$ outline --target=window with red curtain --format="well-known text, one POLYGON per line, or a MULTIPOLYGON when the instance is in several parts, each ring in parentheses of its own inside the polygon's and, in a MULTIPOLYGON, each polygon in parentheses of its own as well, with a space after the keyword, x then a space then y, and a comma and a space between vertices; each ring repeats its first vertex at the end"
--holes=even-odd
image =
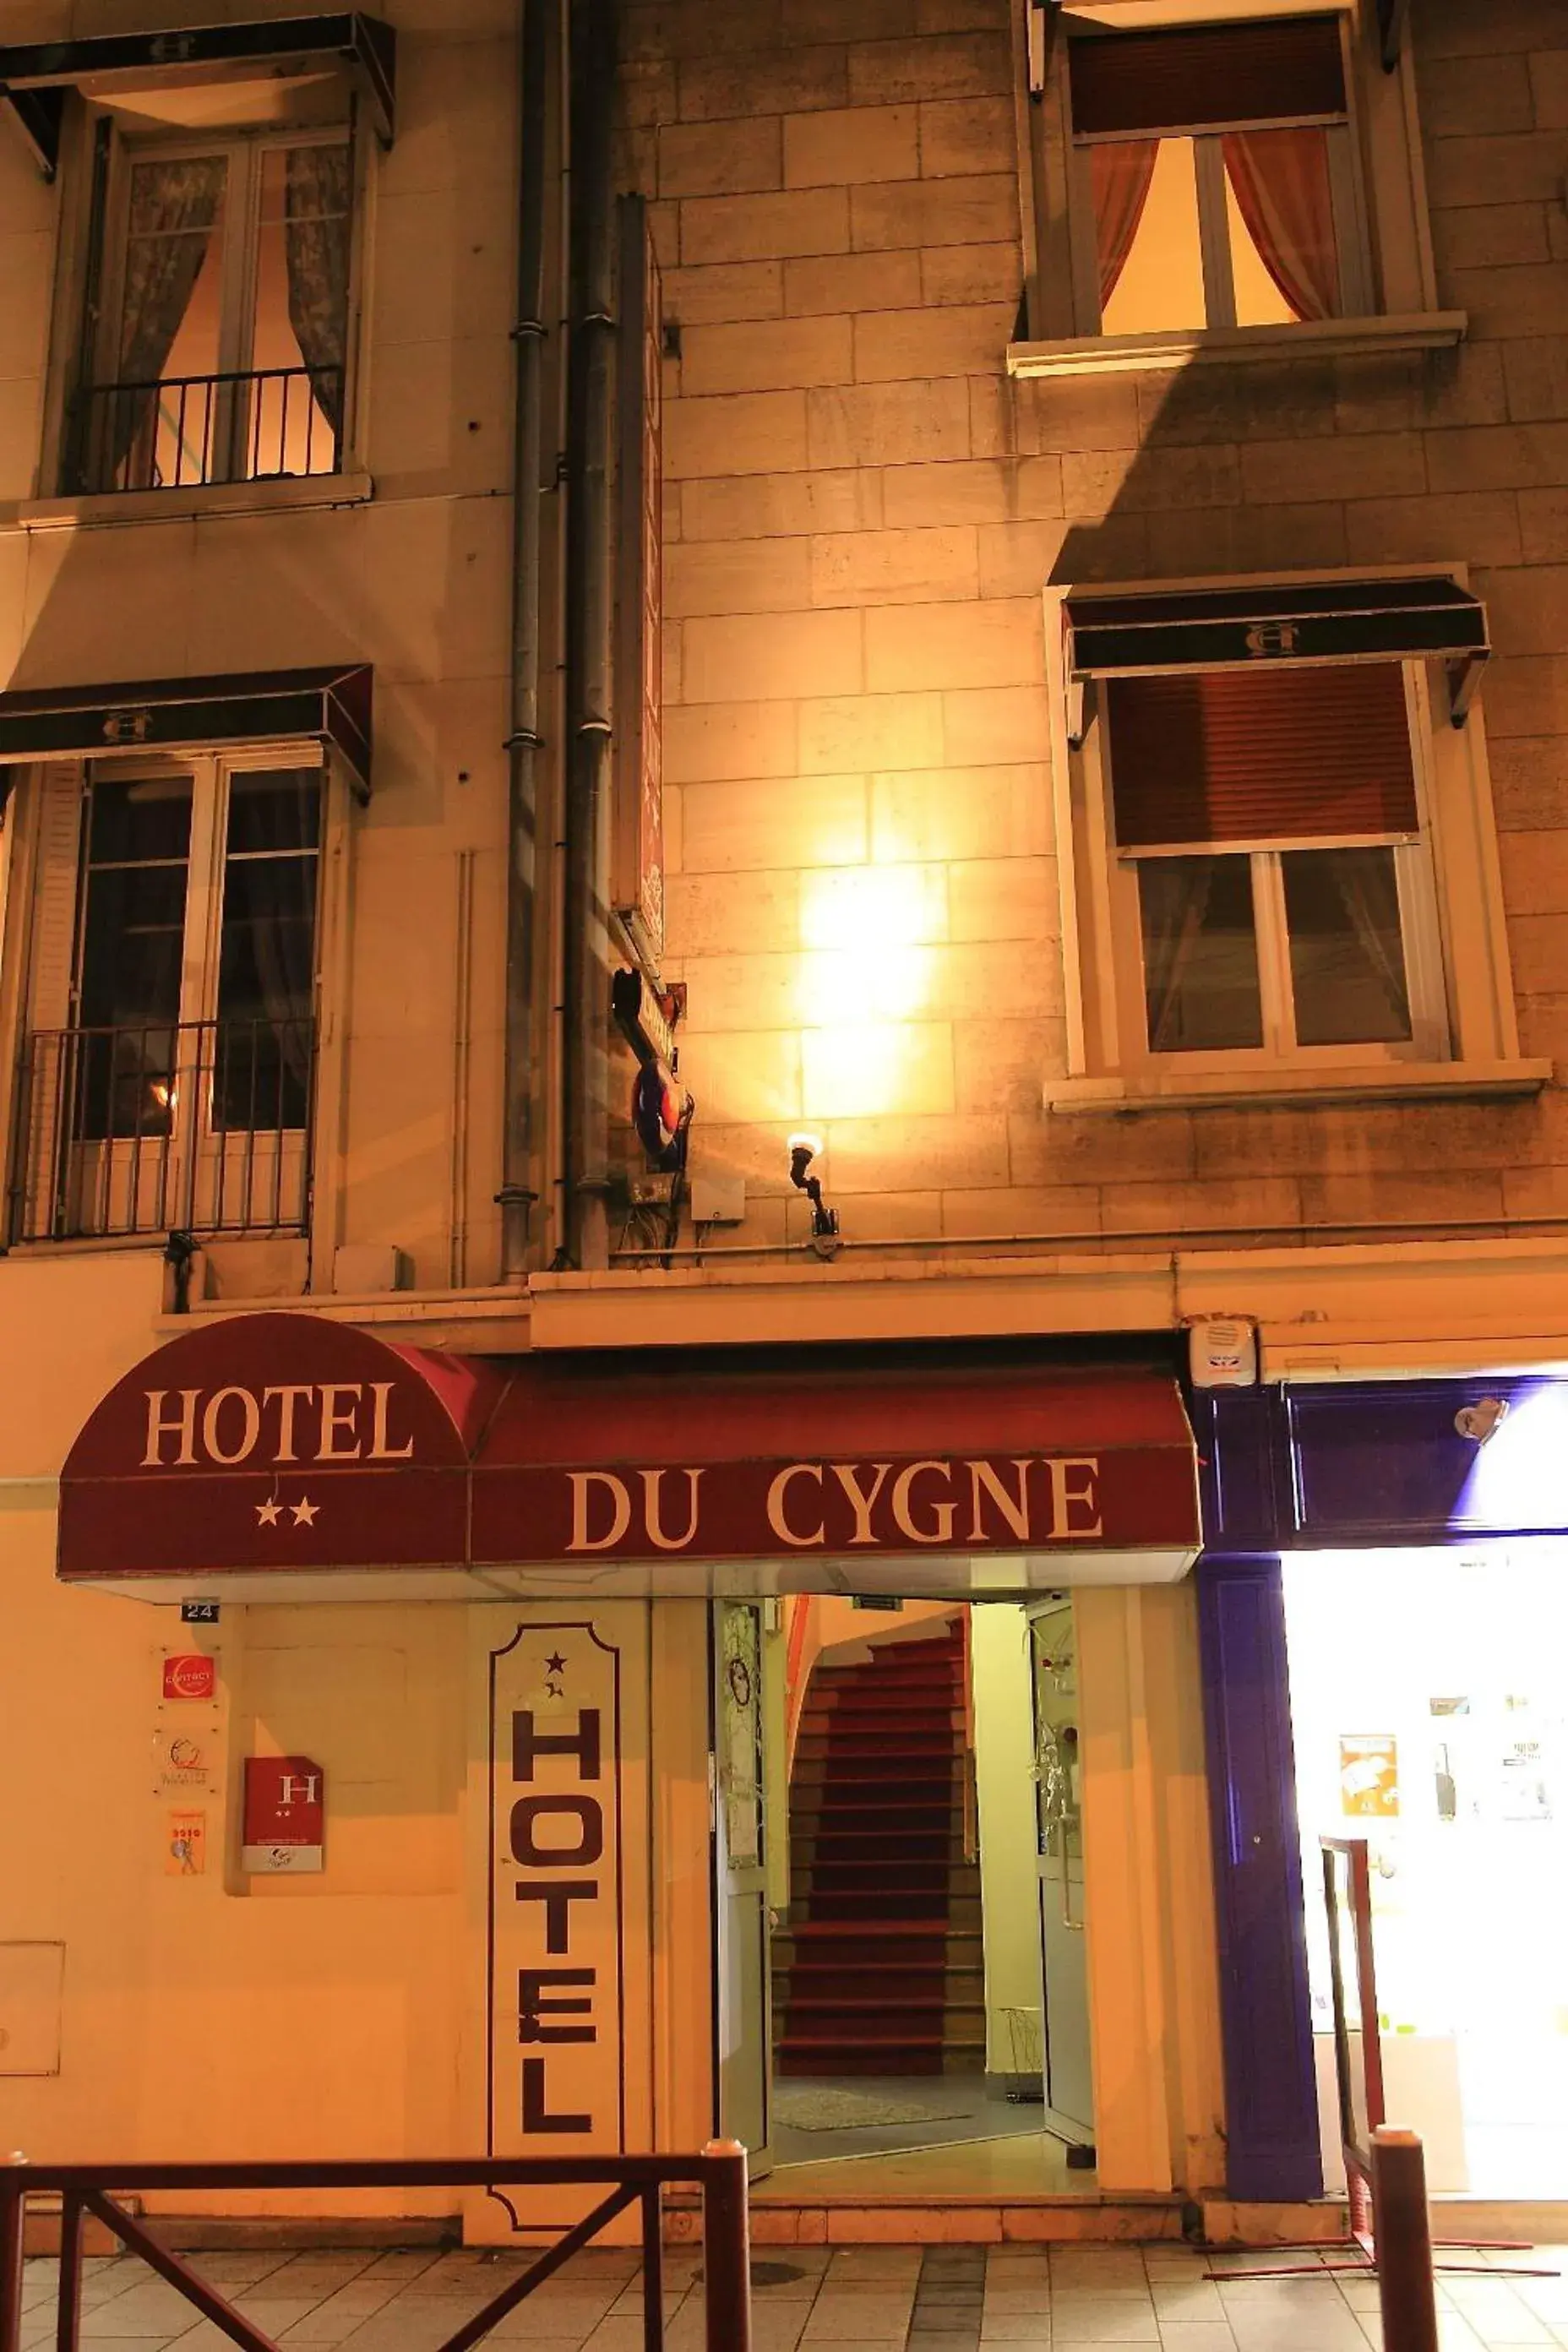
POLYGON ((1086 155, 1095 226, 1101 331, 1299 322, 1342 315, 1344 306, 1331 145, 1348 141, 1348 97, 1339 16, 1335 14, 1270 19, 1247 24, 1077 36, 1069 42, 1068 72, 1074 137, 1086 155), (1200 236, 1199 215, 1206 207, 1211 226, 1200 236), (1225 257, 1215 256, 1222 217, 1225 257))

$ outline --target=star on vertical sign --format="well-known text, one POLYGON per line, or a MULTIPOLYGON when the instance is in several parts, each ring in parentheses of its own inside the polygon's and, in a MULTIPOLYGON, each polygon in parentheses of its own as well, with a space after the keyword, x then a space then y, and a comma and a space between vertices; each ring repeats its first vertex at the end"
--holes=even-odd
POLYGON ((563 1696, 563 1686, 560 1678, 563 1676, 565 1670, 565 1660, 560 1653, 556 1651, 545 1662, 546 1689, 547 1696, 558 1697, 563 1696))

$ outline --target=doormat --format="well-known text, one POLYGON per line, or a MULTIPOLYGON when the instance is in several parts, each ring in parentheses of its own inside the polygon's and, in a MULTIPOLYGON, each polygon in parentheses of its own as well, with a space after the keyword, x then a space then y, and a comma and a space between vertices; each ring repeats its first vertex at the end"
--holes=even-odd
POLYGON ((931 2107, 872 2093, 837 2088, 780 2086, 774 2092, 773 2113, 778 2123, 804 2131, 834 2131, 911 2124, 944 2123, 964 2119, 967 2110, 934 2115, 931 2107))

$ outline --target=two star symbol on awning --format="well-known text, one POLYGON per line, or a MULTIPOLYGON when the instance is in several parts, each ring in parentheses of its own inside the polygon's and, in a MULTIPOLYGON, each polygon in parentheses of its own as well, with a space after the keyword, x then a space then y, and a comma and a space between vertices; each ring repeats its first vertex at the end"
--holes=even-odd
POLYGON ((320 1507, 305 1496, 291 1506, 287 1506, 274 1498, 256 1506, 258 1525, 273 1528, 279 1526, 283 1510, 289 1507, 294 1527, 313 1525, 320 1507))

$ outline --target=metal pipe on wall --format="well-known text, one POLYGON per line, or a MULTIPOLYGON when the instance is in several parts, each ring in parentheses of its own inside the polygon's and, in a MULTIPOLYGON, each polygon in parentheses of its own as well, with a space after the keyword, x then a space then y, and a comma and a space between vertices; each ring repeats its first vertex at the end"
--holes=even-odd
POLYGON ((567 664, 570 718, 565 803, 565 975, 567 990, 563 1076, 568 1259, 581 1267, 602 1266, 608 1261, 605 1198, 608 1157, 609 887, 609 779, 612 740, 614 571, 612 499, 615 360, 614 213, 611 136, 616 55, 615 0, 571 0, 573 196, 570 370, 567 664))
POLYGON ((519 238, 515 321, 516 382, 514 432, 512 572, 503 1105, 500 1274, 503 1283, 523 1278, 531 1260, 531 1211, 540 1191, 535 1173, 535 1103, 539 1058, 536 1026, 538 754, 540 750, 541 560, 544 273, 550 0, 521 0, 519 73, 519 238))

